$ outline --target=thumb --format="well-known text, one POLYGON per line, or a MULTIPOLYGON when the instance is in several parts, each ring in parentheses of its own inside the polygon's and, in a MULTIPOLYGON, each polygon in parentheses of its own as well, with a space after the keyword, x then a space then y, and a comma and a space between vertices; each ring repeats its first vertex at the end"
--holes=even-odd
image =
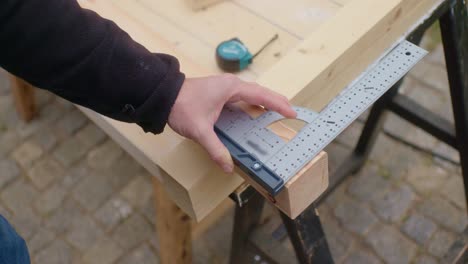
POLYGON ((213 128, 209 128, 211 129, 206 129, 204 134, 200 135, 198 143, 207 151, 212 160, 216 162, 224 171, 228 173, 232 173, 234 166, 231 156, 228 150, 221 141, 220 141, 213 128))

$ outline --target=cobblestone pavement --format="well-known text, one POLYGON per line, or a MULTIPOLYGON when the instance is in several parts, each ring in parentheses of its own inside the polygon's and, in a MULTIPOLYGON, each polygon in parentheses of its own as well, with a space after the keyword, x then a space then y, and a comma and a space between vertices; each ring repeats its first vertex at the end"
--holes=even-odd
MULTIPOLYGON (((40 108, 40 116, 28 125, 18 120, 11 101, 8 81, 2 73, 0 80, 0 213, 9 219, 28 243, 33 262, 38 264, 95 263, 158 263, 158 245, 155 236, 150 175, 116 144, 72 105, 45 92, 38 91, 37 98, 40 108)), ((458 153, 390 113, 384 129, 386 133, 381 133, 366 165, 358 174, 348 178, 318 209, 336 263, 438 263, 456 237, 467 225, 466 208, 459 166, 413 149, 387 135, 395 135, 415 144, 432 150, 456 162, 458 153)), ((411 73, 404 86, 404 93, 444 116, 453 120, 449 104, 448 86, 440 44, 411 73)), ((228 257, 233 213, 231 209, 222 220, 194 243, 196 263, 225 263, 228 257)), ((362 127, 362 121, 357 121, 328 148, 332 170, 351 149, 362 127)), ((274 210, 266 208, 262 225, 276 228, 280 220, 274 210)), ((289 240, 283 242, 286 251, 291 251, 289 240)), ((284 263, 294 263, 292 258, 284 263)))

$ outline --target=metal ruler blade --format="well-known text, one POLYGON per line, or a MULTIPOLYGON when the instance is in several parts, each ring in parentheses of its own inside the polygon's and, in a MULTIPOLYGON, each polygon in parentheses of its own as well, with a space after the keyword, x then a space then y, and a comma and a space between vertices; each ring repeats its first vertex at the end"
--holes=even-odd
POLYGON ((232 105, 224 108, 215 126, 215 130, 222 142, 227 146, 234 160, 239 167, 273 195, 277 194, 288 180, 292 177, 309 162, 359 116, 399 80, 418 62, 426 55, 426 51, 407 41, 403 41, 347 87, 336 97, 319 113, 300 107, 293 107, 298 114, 296 118, 307 123, 296 135, 293 139, 287 142, 267 128, 270 124, 285 118, 277 113, 269 111, 256 118, 252 118, 242 110, 232 105))

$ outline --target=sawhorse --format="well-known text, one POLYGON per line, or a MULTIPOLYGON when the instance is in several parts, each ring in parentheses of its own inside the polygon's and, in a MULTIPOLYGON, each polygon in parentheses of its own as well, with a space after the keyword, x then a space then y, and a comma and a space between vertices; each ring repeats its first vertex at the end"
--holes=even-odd
MULTIPOLYGON (((398 93, 402 80, 393 86, 390 90, 375 103, 371 110, 355 149, 330 178, 330 187, 319 199, 294 220, 290 219, 285 215, 281 214, 283 223, 286 228, 300 263, 334 263, 329 250, 316 208, 346 177, 358 171, 365 163, 385 120, 384 111, 389 110, 459 151, 465 191, 468 195, 468 23, 467 8, 463 0, 447 0, 442 3, 407 39, 418 45, 426 30, 437 21, 440 22, 454 115, 455 125, 448 121, 424 108, 409 98, 398 93)), ((244 263, 254 263, 250 255, 244 253, 249 245, 249 234, 258 223, 264 200, 257 193, 244 200, 236 199, 239 205, 236 210, 233 237, 231 260, 231 264, 244 263)), ((258 249, 250 247, 250 251, 258 249)), ((262 251, 257 255, 265 255, 262 251)), ((457 264, 457 259, 452 261, 457 264)), ((463 259, 462 253, 459 259, 463 259)))

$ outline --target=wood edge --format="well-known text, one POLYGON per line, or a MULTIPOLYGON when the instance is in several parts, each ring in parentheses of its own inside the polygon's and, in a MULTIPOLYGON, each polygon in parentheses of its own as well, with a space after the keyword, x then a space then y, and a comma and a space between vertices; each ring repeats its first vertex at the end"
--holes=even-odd
POLYGON ((294 219, 315 201, 327 188, 329 184, 328 163, 328 155, 326 152, 322 151, 313 161, 287 183, 285 187, 285 192, 280 193, 276 199, 279 201, 284 200, 284 203, 288 203, 289 212, 282 211, 291 218, 294 219))
POLYGON ((286 183, 283 190, 279 194, 274 197, 249 176, 236 167, 236 170, 246 182, 253 186, 268 202, 276 207, 291 218, 295 218, 328 188, 328 156, 326 152, 322 151, 297 174, 286 183))

